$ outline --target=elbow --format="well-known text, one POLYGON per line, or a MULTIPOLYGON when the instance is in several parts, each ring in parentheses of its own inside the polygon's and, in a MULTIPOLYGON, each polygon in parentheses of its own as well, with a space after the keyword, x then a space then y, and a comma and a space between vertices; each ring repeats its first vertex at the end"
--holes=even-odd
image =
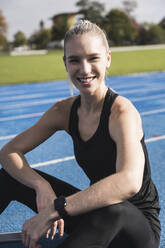
POLYGON ((5 165, 6 157, 8 153, 9 152, 7 152, 5 147, 3 147, 0 151, 0 163, 2 166, 3 168, 5 165))
POLYGON ((129 196, 129 197, 133 197, 135 195, 140 191, 142 184, 142 180, 140 179, 136 176, 134 177, 133 175, 129 175, 128 178, 128 183, 129 181, 128 185, 129 185, 128 189, 129 193, 128 192, 129 196))
POLYGON ((0 163, 4 169, 7 167, 8 162, 10 159, 10 154, 14 153, 14 150, 12 149, 11 148, 8 144, 4 146, 0 151, 0 163))
POLYGON ((0 150, 0 163, 2 166, 3 168, 3 159, 4 161, 3 156, 4 158, 3 150, 0 150))
POLYGON ((138 183, 134 183, 132 186, 131 191, 131 196, 134 196, 135 195, 140 191, 142 184, 138 183))

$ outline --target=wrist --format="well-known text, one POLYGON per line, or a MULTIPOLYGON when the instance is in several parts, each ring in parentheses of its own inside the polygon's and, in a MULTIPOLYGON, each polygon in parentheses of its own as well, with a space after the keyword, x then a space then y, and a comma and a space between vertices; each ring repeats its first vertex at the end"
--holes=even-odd
POLYGON ((66 208, 67 204, 66 199, 64 196, 61 196, 57 198, 54 200, 54 207, 55 211, 57 211, 59 216, 64 220, 66 220, 70 217, 69 216, 66 210, 66 208))
POLYGON ((54 204, 53 202, 50 206, 50 221, 55 221, 61 219, 61 217, 58 212, 58 210, 57 212, 54 208, 54 204))
POLYGON ((44 189, 44 192, 46 188, 50 188, 50 184, 44 179, 41 178, 41 179, 35 181, 34 188, 34 189, 36 192, 37 193, 43 192, 44 189))

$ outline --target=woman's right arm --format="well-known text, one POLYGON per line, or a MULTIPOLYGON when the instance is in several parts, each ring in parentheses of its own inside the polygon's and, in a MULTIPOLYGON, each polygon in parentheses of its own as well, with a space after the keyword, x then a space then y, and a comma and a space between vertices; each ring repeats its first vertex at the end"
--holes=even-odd
MULTIPOLYGON (((36 147, 42 143, 52 135, 58 130, 64 130, 68 131, 68 127, 70 111, 70 107, 74 98, 69 98, 57 103, 47 111, 35 125, 25 131, 14 138, 14 139, 4 146, 0 152, 0 162, 5 170, 13 177, 18 181, 35 190, 36 194, 36 201, 38 212, 42 211, 46 206, 51 205, 56 197, 56 195, 52 188, 50 184, 34 170, 30 167, 24 155, 25 154, 36 147)), ((58 225, 58 227, 60 236, 63 236, 64 230, 64 222, 62 219, 54 222, 50 234, 52 239, 56 233, 56 229, 58 225)), ((47 233, 47 238, 50 235, 47 233)))
POLYGON ((47 139, 52 135, 58 130, 65 129, 66 124, 68 120, 67 119, 67 112, 68 112, 67 108, 65 109, 66 104, 67 100, 63 100, 65 101, 58 102, 45 113, 36 124, 14 138, 14 139, 4 146, 0 152, 0 162, 5 170, 13 177, 20 182, 33 189, 37 192, 44 188, 44 190, 50 187, 49 183, 31 168, 30 167, 24 155, 25 154, 39 145, 47 139))

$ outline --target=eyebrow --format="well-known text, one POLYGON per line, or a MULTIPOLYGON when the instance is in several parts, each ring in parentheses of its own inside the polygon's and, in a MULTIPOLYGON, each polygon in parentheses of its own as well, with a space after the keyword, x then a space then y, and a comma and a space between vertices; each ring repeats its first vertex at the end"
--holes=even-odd
MULTIPOLYGON (((81 56, 75 55, 71 55, 65 58, 70 59, 76 59, 80 57, 81 56)), ((87 55, 89 57, 98 56, 102 55, 99 53, 94 53, 87 55)))

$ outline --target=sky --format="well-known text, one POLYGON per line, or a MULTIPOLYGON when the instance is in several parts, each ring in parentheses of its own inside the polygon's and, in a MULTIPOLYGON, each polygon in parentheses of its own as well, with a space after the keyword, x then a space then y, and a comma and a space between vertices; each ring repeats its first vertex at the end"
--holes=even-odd
MULTIPOLYGON (((47 28, 51 27, 52 23, 50 18, 56 14, 67 12, 71 12, 79 10, 75 7, 76 0, 0 0, 0 8, 2 11, 8 25, 8 32, 7 36, 10 41, 14 40, 13 39, 13 35, 18 31, 23 31, 28 38, 34 31, 39 30, 39 24, 41 20, 43 20, 47 28)), ((133 14, 135 18, 139 23, 146 22, 159 23, 165 16, 165 0, 137 0, 137 7, 133 14)), ((106 12, 113 8, 122 8, 122 0, 96 0, 105 5, 106 12)))

